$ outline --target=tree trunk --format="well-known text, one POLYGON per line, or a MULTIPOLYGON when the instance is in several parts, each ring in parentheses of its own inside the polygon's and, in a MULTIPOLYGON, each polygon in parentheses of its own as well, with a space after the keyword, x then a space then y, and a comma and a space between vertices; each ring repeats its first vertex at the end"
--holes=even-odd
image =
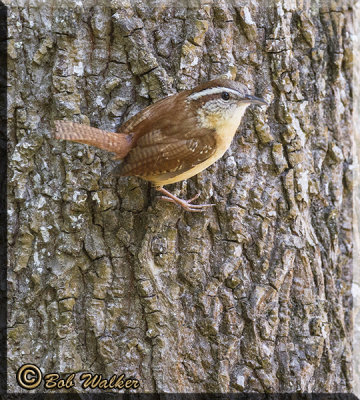
MULTIPOLYGON (((23 393, 16 380, 16 371, 25 363, 36 364, 44 374, 56 372, 64 376, 76 372, 74 390, 82 391, 79 378, 82 372, 93 372, 108 378, 115 374, 139 379, 141 392, 350 392, 352 388, 352 124, 352 7, 346 3, 316 6, 313 1, 209 1, 206 5, 173 3, 152 5, 150 0, 98 2, 72 1, 49 4, 9 0, 8 85, 8 130, 9 134, 8 223, 9 236, 8 301, 8 390, 23 393), (135 177, 115 179, 110 172, 116 164, 108 153, 85 145, 55 141, 52 137, 53 119, 66 119, 113 131, 131 116, 158 99, 223 74, 246 84, 251 92, 271 100, 268 108, 249 107, 230 149, 220 161, 186 182, 168 186, 174 193, 188 198, 201 191, 200 201, 217 204, 205 213, 186 213, 173 204, 160 202, 150 184, 135 177)), ((43 384, 32 391, 45 391, 43 384)))

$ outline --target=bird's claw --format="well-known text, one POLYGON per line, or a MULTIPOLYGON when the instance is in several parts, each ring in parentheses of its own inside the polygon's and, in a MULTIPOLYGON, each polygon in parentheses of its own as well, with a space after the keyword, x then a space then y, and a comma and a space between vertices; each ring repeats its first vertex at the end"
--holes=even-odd
POLYGON ((166 201, 174 203, 179 205, 187 211, 194 212, 204 212, 206 207, 210 207, 216 205, 214 204, 203 204, 197 205, 191 204, 193 201, 197 199, 200 195, 200 193, 198 193, 192 198, 188 200, 186 200, 178 198, 174 199, 166 196, 161 196, 160 199, 166 201))

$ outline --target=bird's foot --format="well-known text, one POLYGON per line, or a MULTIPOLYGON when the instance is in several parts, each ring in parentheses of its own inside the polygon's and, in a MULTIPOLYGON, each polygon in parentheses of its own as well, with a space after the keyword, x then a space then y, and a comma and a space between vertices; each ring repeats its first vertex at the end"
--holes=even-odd
POLYGON ((200 196, 200 192, 192 198, 188 200, 181 199, 161 187, 157 187, 156 190, 157 190, 164 194, 166 196, 161 196, 160 199, 166 201, 174 203, 179 205, 187 211, 194 212, 202 212, 206 211, 206 208, 209 207, 216 205, 214 204, 205 204, 195 205, 191 203, 200 196))

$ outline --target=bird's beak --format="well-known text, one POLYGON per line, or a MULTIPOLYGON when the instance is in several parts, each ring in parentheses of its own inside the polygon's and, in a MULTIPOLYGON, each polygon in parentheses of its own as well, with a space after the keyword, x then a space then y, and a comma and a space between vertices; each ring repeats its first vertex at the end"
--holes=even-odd
POLYGON ((251 104, 264 105, 268 105, 268 103, 263 99, 255 96, 249 95, 245 95, 244 100, 246 102, 253 103, 251 104))

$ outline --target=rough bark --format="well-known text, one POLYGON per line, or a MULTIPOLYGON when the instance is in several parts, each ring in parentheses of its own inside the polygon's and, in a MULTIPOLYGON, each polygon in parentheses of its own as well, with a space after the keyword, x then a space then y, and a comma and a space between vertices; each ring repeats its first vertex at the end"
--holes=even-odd
POLYGON ((142 392, 282 392, 286 391, 351 392, 352 338, 352 150, 352 8, 347 3, 316 5, 312 2, 287 0, 240 2, 210 1, 205 5, 172 4, 152 6, 150 1, 140 0, 126 3, 116 0, 92 5, 85 1, 45 4, 10 2, 9 7, 9 104, 8 111, 9 157, 8 380, 9 391, 21 391, 14 376, 22 363, 36 363, 44 373, 96 372, 106 377, 122 373, 140 380, 142 392), (189 197, 201 190, 200 201, 212 201, 217 206, 203 214, 187 214, 174 205, 160 202, 148 183, 136 178, 115 179, 109 172, 115 164, 108 153, 78 144, 58 142, 52 139, 52 120, 61 119, 90 122, 93 126, 114 131, 118 125, 153 101, 223 74, 246 83, 253 94, 264 95, 272 101, 268 109, 249 108, 229 151, 220 161, 194 178, 170 187, 175 193, 189 197))

